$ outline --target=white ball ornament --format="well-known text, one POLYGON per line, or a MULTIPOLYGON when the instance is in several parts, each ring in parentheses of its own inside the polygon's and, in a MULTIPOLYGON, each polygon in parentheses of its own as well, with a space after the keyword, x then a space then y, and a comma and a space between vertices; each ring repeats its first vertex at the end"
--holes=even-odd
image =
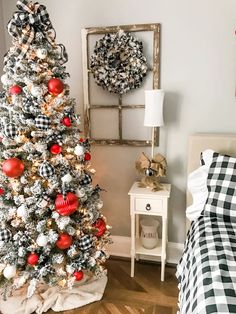
POLYGON ((47 53, 48 54, 46 49, 44 48, 39 48, 38 50, 37 48, 36 54, 38 58, 43 60, 44 59, 47 57, 47 53))
POLYGON ((80 145, 78 145, 76 146, 74 151, 77 156, 80 156, 84 154, 84 147, 80 145))
POLYGON ((82 188, 78 188, 76 192, 77 196, 82 198, 82 197, 86 196, 84 195, 86 194, 84 189, 82 188))
POLYGON ((34 97, 38 97, 43 96, 44 93, 42 88, 39 86, 35 85, 31 87, 31 93, 34 97))
POLYGON ((24 205, 20 205, 22 206, 18 207, 17 212, 17 216, 20 217, 25 218, 27 215, 27 211, 24 205))
POLYGON ((99 200, 96 205, 97 209, 100 209, 98 210, 102 209, 103 205, 103 201, 101 200, 99 200))
POLYGON ((43 247, 47 245, 48 241, 48 236, 44 235, 39 235, 36 241, 37 244, 41 247, 43 247))
POLYGON ((8 85, 9 83, 8 75, 6 73, 1 76, 1 81, 3 85, 8 85))
POLYGON ((6 279, 10 279, 14 277, 16 274, 16 267, 14 266, 9 265, 7 266, 6 266, 3 272, 3 274, 6 279))
POLYGON ((64 175, 61 179, 63 183, 68 183, 72 181, 73 177, 68 173, 69 174, 64 175))

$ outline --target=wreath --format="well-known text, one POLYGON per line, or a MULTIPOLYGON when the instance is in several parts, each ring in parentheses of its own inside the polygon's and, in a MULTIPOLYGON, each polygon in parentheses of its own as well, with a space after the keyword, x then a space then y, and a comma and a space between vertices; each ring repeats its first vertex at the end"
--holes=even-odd
POLYGON ((134 89, 139 88, 142 83, 143 79, 146 75, 148 67, 146 59, 143 53, 143 46, 142 42, 130 34, 120 30, 117 34, 107 34, 102 38, 96 42, 94 50, 90 60, 90 67, 96 83, 100 86, 112 93, 122 94, 134 89))

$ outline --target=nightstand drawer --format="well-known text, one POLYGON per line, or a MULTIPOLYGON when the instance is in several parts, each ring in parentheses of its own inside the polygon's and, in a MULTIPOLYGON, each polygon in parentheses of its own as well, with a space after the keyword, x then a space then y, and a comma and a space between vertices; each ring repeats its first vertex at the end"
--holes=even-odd
POLYGON ((152 213, 159 212, 163 210, 163 201, 160 199, 141 198, 140 198, 136 198, 135 201, 135 211, 138 212, 147 212, 152 213))

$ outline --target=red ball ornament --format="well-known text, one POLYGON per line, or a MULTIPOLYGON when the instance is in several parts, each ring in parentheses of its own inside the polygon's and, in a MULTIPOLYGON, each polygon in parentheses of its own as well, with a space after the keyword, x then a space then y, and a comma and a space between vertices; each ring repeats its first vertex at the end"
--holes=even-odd
POLYGON ((58 154, 62 152, 62 147, 58 144, 54 144, 50 147, 50 151, 51 153, 56 155, 57 154, 58 154))
POLYGON ((56 245, 58 248, 63 250, 69 248, 71 245, 73 241, 71 236, 66 233, 62 233, 61 235, 60 233, 58 240, 56 241, 56 245))
POLYGON ((64 85, 62 81, 60 79, 56 78, 53 78, 48 81, 48 89, 49 93, 55 96, 56 96, 62 93, 64 89, 64 85))
POLYGON ((73 275, 76 281, 79 281, 83 279, 84 275, 83 271, 76 271, 76 273, 75 271, 73 275))
POLYGON ((2 170, 4 174, 8 177, 11 177, 15 178, 21 176, 24 171, 24 165, 23 163, 20 159, 16 158, 10 158, 3 162, 2 166, 2 170))
POLYGON ((80 141, 82 143, 86 140, 84 138, 80 138, 79 142, 80 141))
POLYGON ((97 229, 99 230, 94 234, 98 237, 100 237, 105 233, 106 229, 106 224, 104 220, 100 218, 92 225, 92 226, 97 229))
POLYGON ((27 263, 33 266, 37 264, 39 259, 39 256, 35 253, 30 253, 30 254, 27 258, 27 263))
POLYGON ((84 159, 85 161, 89 161, 91 158, 91 154, 87 152, 84 154, 84 159))
POLYGON ((72 126, 71 125, 71 121, 69 117, 64 117, 61 122, 62 124, 68 127, 72 126))
POLYGON ((5 192, 3 188, 0 188, 0 196, 4 194, 5 192))
POLYGON ((16 85, 12 86, 9 90, 9 93, 13 95, 17 95, 21 93, 22 92, 22 88, 20 86, 16 85))
POLYGON ((64 198, 62 194, 59 194, 56 199, 55 202, 56 211, 62 216, 67 216, 73 214, 77 209, 79 205, 78 197, 73 193, 72 192, 68 192, 65 198, 64 198))

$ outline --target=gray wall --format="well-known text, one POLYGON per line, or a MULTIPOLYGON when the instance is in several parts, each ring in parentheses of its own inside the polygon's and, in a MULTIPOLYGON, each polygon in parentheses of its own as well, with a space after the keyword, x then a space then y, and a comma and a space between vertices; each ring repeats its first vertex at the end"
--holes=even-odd
MULTIPOLYGON (((6 51, 5 35, 4 28, 5 27, 3 17, 3 0, 0 0, 0 66, 0 76, 2 75, 3 71, 3 65, 2 67, 3 62, 3 58, 6 51)), ((2 87, 0 83, 0 91, 2 87)))
MULTIPOLYGON (((173 188, 171 197, 169 227, 169 240, 175 242, 183 242, 185 235, 185 203, 187 148, 188 136, 195 132, 235 132, 236 102, 235 94, 236 70, 235 32, 236 10, 236 0, 200 0, 196 1, 182 0, 147 0, 143 1, 131 0, 102 0, 94 2, 94 0, 72 0, 68 1, 56 0, 42 0, 41 3, 46 4, 57 33, 58 42, 64 43, 69 53, 69 60, 67 68, 71 75, 69 82, 72 95, 76 97, 80 112, 82 112, 83 99, 82 80, 81 41, 81 27, 147 23, 161 22, 162 26, 161 51, 161 86, 166 92, 164 115, 165 119, 165 125, 160 131, 161 143, 157 150, 165 154, 168 162, 168 181, 172 184, 173 188)), ((136 176, 134 168, 134 161, 143 149, 116 147, 95 147, 93 151, 93 166, 97 170, 96 179, 108 192, 104 194, 105 207, 104 212, 113 228, 113 234, 126 236, 130 235, 129 201, 127 193, 136 176)), ((10 18, 15 6, 16 0, 5 0, 3 4, 5 23, 10 18)), ((8 48, 10 43, 8 36, 7 41, 8 48)))

